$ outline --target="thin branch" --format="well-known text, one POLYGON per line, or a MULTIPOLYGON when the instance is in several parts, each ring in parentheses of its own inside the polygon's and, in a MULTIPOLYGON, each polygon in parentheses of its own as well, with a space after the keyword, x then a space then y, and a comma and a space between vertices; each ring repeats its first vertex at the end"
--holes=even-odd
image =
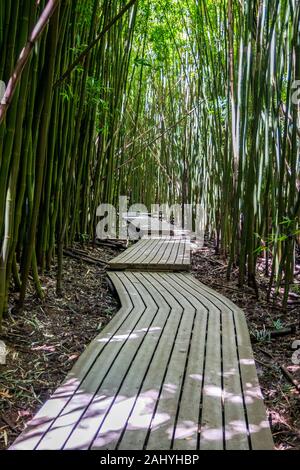
POLYGON ((25 46, 22 50, 16 64, 15 68, 11 77, 9 81, 4 95, 0 105, 0 124, 2 123, 5 117, 7 111, 11 102, 16 89, 18 83, 22 75, 22 73, 28 61, 35 44, 43 32, 56 9, 60 2, 60 0, 49 0, 39 19, 32 32, 25 46))
POLYGON ((157 136, 152 140, 148 142, 134 155, 121 164, 120 166, 115 169, 118 170, 132 161, 139 155, 147 148, 160 139, 166 134, 168 133, 184 120, 197 110, 197 108, 195 107, 183 116, 174 124, 168 128, 162 133, 157 136))
POLYGON ((130 0, 128 4, 109 22, 99 34, 74 61, 63 74, 54 84, 54 88, 62 84, 70 75, 77 65, 81 63, 82 61, 88 54, 91 50, 103 37, 120 18, 139 0, 130 0))

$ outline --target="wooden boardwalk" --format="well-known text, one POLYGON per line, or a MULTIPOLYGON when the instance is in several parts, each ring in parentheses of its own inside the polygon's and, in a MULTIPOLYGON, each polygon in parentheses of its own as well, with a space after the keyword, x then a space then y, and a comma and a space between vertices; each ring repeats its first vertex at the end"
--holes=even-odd
MULTIPOLYGON (((64 450, 76 449, 161 450, 273 449, 273 442, 257 377, 247 325, 243 312, 227 299, 202 284, 186 272, 162 272, 139 271, 135 270, 109 272, 109 276, 116 288, 122 307, 102 333, 90 344, 61 386, 41 409, 11 449, 64 450)), ((136 250, 147 245, 149 258, 151 253, 149 246, 142 239, 131 252, 131 262, 134 258, 136 250)), ((172 241, 164 238, 158 240, 163 245, 172 241)), ((169 265, 170 257, 164 256, 165 263, 169 265)), ((185 251, 181 250, 181 258, 185 258, 185 251)), ((171 257, 173 249, 167 248, 171 257)), ((128 269, 131 263, 123 263, 128 269)))
POLYGON ((157 271, 189 271, 191 266, 190 253, 190 240, 186 239, 177 239, 173 237, 158 237, 150 239, 144 238, 120 255, 109 262, 109 270, 142 270, 159 272, 157 271))
POLYGON ((182 239, 183 238, 190 238, 192 234, 191 231, 183 229, 178 225, 169 223, 164 220, 161 220, 158 215, 152 216, 146 213, 136 215, 128 213, 123 216, 123 218, 129 226, 129 230, 130 234, 134 239, 162 237, 169 237, 182 239))
POLYGON ((133 214, 128 214, 123 218, 131 225, 133 229, 137 229, 141 237, 148 235, 152 237, 155 235, 169 235, 174 233, 174 227, 165 221, 164 220, 160 220, 158 216, 156 217, 152 217, 148 214, 141 214, 137 215, 133 214))

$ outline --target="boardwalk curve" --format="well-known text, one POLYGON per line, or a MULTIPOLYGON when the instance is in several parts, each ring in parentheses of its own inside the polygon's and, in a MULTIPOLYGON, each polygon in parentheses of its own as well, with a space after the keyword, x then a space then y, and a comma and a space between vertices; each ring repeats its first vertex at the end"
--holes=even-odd
MULTIPOLYGON (((273 442, 259 385, 246 320, 243 312, 229 300, 202 284, 184 270, 190 262, 188 256, 181 272, 165 272, 159 267, 157 272, 151 272, 155 265, 141 271, 139 266, 134 266, 134 259, 140 265, 140 257, 135 257, 138 250, 146 248, 147 258, 151 253, 151 240, 141 240, 127 253, 132 262, 125 266, 132 271, 116 271, 107 273, 120 297, 121 308, 109 324, 85 351, 62 385, 46 403, 11 449, 55 450, 59 449, 102 450, 112 449, 183 450, 222 450, 273 449, 273 442)), ((169 244, 175 240, 159 238, 160 245, 169 244)), ((187 247, 186 239, 177 245, 187 247)), ((125 261, 122 254, 116 262, 125 261)), ((117 264, 113 260, 110 270, 117 264)), ((169 255, 173 255, 168 245, 169 255)))

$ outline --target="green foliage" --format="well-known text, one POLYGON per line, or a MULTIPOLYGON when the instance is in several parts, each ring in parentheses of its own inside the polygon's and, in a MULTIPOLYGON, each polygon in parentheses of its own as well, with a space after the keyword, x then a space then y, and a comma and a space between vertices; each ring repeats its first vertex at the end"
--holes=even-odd
POLYGON ((139 66, 144 66, 152 68, 152 67, 151 63, 144 58, 140 58, 136 57, 134 60, 134 65, 139 66))
POLYGON ((64 87, 63 91, 60 92, 60 97, 61 95, 62 99, 68 102, 69 102, 74 99, 74 94, 71 85, 67 84, 68 85, 64 85, 64 87))
POLYGON ((103 92, 108 92, 111 90, 110 89, 102 85, 100 80, 95 79, 95 77, 89 77, 87 78, 86 89, 86 105, 89 106, 99 106, 101 109, 103 111, 108 109, 108 102, 102 99, 103 92))
POLYGON ((90 234, 85 233, 81 234, 82 233, 78 234, 78 241, 82 244, 84 244, 88 242, 90 238, 89 235, 90 234))
POLYGON ((300 230, 295 228, 298 224, 298 219, 292 220, 288 217, 284 217, 283 221, 279 224, 285 231, 285 233, 272 233, 270 236, 263 240, 259 234, 255 233, 255 237, 259 240, 260 244, 255 250, 254 253, 259 255, 266 251, 272 252, 272 249, 275 243, 283 243, 289 240, 294 240, 300 235, 300 230))
POLYGON ((271 342, 271 332, 265 328, 265 326, 264 325, 263 329, 257 330, 255 330, 253 334, 257 342, 263 343, 267 342, 271 342))
MULTIPOLYGON (((159 202, 200 204, 206 213, 205 225, 218 244, 217 248, 229 260, 228 277, 233 266, 239 265, 239 283, 255 286, 256 262, 259 255, 266 251, 266 270, 270 271, 269 295, 284 282, 285 290, 283 302, 287 302, 289 287, 293 282, 295 239, 299 236, 300 181, 299 162, 300 139, 296 124, 299 120, 299 110, 291 101, 292 82, 299 74, 299 31, 300 3, 295 1, 167 0, 141 0, 117 21, 58 87, 54 85, 78 56, 95 37, 120 11, 126 2, 88 0, 62 2, 56 31, 51 22, 36 47, 0 134, 0 238, 8 256, 0 258, 0 316, 7 307, 11 278, 23 275, 22 290, 26 289, 31 260, 37 293, 41 292, 36 271, 52 263, 58 251, 58 278, 61 277, 63 245, 71 243, 78 237, 83 241, 94 236, 97 206, 102 202, 115 203, 119 195, 128 195, 131 202, 143 202, 148 205, 159 202)), ((11 7, 11 2, 3 2, 0 19, 0 79, 8 79, 17 56, 36 21, 39 11, 34 2, 22 2, 22 9, 11 7)), ((268 338, 268 332, 264 330, 256 335, 268 338)))
POLYGON ((282 323, 281 319, 278 319, 274 321, 273 324, 274 328, 277 330, 281 330, 284 326, 283 321, 282 323))

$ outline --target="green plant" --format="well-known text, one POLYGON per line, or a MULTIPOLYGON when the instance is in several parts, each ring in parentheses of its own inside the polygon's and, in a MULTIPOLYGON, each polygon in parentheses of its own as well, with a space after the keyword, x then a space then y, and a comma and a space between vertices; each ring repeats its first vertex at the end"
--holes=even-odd
POLYGON ((254 331, 254 336, 257 342, 270 342, 271 340, 271 335, 270 331, 267 330, 264 325, 263 329, 257 330, 254 331))
POLYGON ((274 321, 273 324, 274 328, 277 330, 281 330, 284 326, 283 322, 279 319, 278 319, 274 321))

